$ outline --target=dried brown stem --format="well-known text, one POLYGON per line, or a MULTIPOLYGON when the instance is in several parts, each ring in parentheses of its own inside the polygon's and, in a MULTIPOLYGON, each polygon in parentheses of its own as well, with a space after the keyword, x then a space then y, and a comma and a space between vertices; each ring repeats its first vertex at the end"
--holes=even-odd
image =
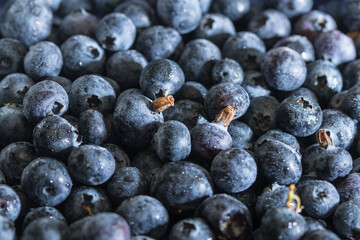
POLYGON ((168 108, 172 106, 174 106, 174 97, 170 95, 171 96, 164 97, 160 97, 156 99, 152 102, 152 109, 156 112, 158 113, 163 111, 168 108))
POLYGON ((215 121, 216 122, 220 122, 221 120, 226 128, 231 122, 235 115, 236 111, 237 110, 230 105, 228 105, 228 106, 221 110, 219 114, 216 116, 215 121))
POLYGON ((332 141, 328 134, 327 135, 326 129, 321 129, 319 130, 318 131, 316 135, 317 139, 317 140, 320 146, 326 149, 330 145, 332 145, 332 141))

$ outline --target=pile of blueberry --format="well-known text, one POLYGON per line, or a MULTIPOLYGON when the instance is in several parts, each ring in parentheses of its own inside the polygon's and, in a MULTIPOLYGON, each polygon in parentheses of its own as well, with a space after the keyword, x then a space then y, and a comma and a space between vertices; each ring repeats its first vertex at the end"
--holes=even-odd
POLYGON ((225 240, 360 240, 360 137, 358 130, 360 115, 360 58, 360 13, 360 0, 9 0, 0 0, 0 240, 225 240))

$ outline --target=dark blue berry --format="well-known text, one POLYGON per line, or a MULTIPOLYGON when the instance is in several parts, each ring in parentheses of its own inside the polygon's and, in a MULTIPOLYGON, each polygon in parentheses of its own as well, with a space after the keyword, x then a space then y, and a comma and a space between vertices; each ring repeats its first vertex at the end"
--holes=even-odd
POLYGON ((23 59, 26 52, 27 51, 25 47, 19 40, 11 38, 4 38, 0 39, 0 77, 4 77, 9 74, 19 72, 22 70, 23 63, 23 59))
POLYGON ((20 199, 16 192, 9 186, 4 184, 0 184, 0 216, 6 217, 7 218, 11 221, 15 221, 18 217, 20 213, 21 205, 20 199))
POLYGON ((79 133, 82 137, 82 139, 85 144, 89 144, 100 145, 106 141, 107 137, 107 130, 104 121, 103 116, 99 111, 91 109, 90 109, 81 113, 79 117, 79 133))
POLYGON ((130 160, 127 154, 123 149, 116 145, 114 144, 108 143, 101 146, 105 148, 114 156, 116 166, 115 168, 116 170, 123 167, 127 167, 130 166, 130 160))
POLYGON ((130 18, 136 27, 136 28, 140 29, 144 28, 149 27, 156 21, 156 17, 154 9, 149 5, 148 1, 140 0, 134 0, 130 1, 126 1, 121 3, 115 8, 114 12, 119 12, 124 14, 129 18, 130 18))
POLYGON ((294 50, 299 53, 305 62, 310 62, 315 60, 315 52, 312 43, 304 36, 296 35, 292 35, 288 37, 283 38, 274 44, 273 48, 282 47, 280 46, 288 47, 294 50))
POLYGON ((203 104, 204 102, 207 91, 207 90, 202 84, 198 82, 188 81, 189 82, 185 82, 181 89, 174 95, 175 99, 180 100, 184 100, 184 99, 193 101, 203 104))
POLYGON ((42 207, 39 207, 32 209, 28 212, 24 218, 23 223, 23 229, 25 229, 29 224, 35 220, 42 218, 47 218, 56 219, 62 221, 67 224, 66 218, 62 215, 63 214, 56 209, 57 208, 46 206, 42 207))
POLYGON ((0 216, 0 239, 5 240, 12 240, 16 239, 15 224, 7 218, 2 216, 0 216))
POLYGON ((360 223, 359 215, 360 213, 360 202, 358 199, 354 199, 342 203, 338 206, 333 215, 332 220, 333 226, 336 233, 340 236, 346 239, 357 239, 359 235, 358 227, 360 223))
POLYGON ((249 150, 252 149, 253 141, 253 132, 250 127, 246 124, 242 122, 238 121, 232 121, 228 127, 228 132, 231 136, 233 141, 233 147, 243 149, 249 150))
POLYGON ((23 233, 22 239, 25 240, 41 240, 54 239, 65 240, 69 238, 70 234, 70 232, 68 226, 64 222, 57 219, 52 218, 48 218, 44 217, 46 218, 40 218, 31 222, 25 229, 23 233))
POLYGON ((284 13, 284 14, 290 18, 293 18, 308 12, 312 9, 313 5, 313 0, 304 0, 306 1, 300 0, 270 0, 269 6, 270 8, 274 8, 284 13))
POLYGON ((213 84, 223 83, 226 82, 230 82, 236 84, 240 84, 242 83, 244 78, 244 74, 242 69, 239 63, 232 59, 227 58, 223 58, 225 59, 220 60, 215 63, 213 68, 212 71, 212 78, 213 84))
POLYGON ((244 80, 242 84, 242 87, 247 91, 250 98, 250 99, 263 96, 268 96, 272 93, 268 86, 261 72, 253 70, 249 70, 249 71, 244 72, 244 80))
POLYGON ((215 239, 215 236, 212 230, 205 221, 201 218, 186 218, 174 224, 169 234, 169 238, 175 240, 181 240, 187 238, 185 239, 192 240, 202 240, 215 239))
POLYGON ((212 6, 212 10, 216 12, 221 13, 228 17, 233 21, 235 22, 240 20, 243 16, 249 12, 250 8, 250 2, 252 1, 246 0, 213 0, 212 6))
POLYGON ((12 73, 14 74, 10 74, 3 78, 0 82, 0 105, 3 105, 7 103, 21 104, 22 106, 23 102, 23 99, 27 91, 34 85, 34 81, 31 78, 24 74, 20 73, 12 73))
MULTIPOLYGON (((351 173, 337 182, 336 181, 335 185, 338 192, 340 196, 340 201, 343 202, 354 199, 359 199, 360 197, 360 174, 358 173, 351 173)), ((355 165, 355 160, 354 163, 355 165)))

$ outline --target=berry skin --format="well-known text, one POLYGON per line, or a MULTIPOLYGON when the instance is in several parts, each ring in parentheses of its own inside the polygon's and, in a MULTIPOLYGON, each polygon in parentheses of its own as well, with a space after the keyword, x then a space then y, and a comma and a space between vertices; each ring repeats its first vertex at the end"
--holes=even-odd
POLYGON ((333 215, 332 220, 335 232, 340 236, 347 239, 354 239, 358 238, 358 227, 360 223, 359 215, 360 213, 360 200, 356 199, 354 199, 342 203, 338 206, 333 215))
POLYGON ((355 85, 360 83, 360 60, 355 60, 350 62, 345 66, 345 67, 342 72, 343 76, 343 90, 346 90, 354 86, 355 85))
POLYGON ((293 18, 308 12, 312 9, 313 4, 313 0, 304 0, 306 1, 298 0, 270 0, 270 8, 274 8, 282 12, 287 16, 290 18, 293 18))
POLYGON ((104 121, 103 116, 99 111, 91 109, 90 109, 81 113, 79 117, 79 133, 82 137, 82 139, 85 144, 89 144, 100 145, 106 141, 108 135, 104 121))
POLYGON ((289 97, 282 101, 278 109, 277 117, 279 120, 279 125, 292 135, 299 137, 304 137, 309 136, 317 131, 321 125, 323 120, 323 116, 322 111, 318 103, 316 103, 313 99, 300 96, 298 97, 289 97))
POLYGON ((19 142, 14 142, 3 148, 0 154, 0 168, 3 172, 6 178, 6 182, 13 185, 15 184, 19 184, 21 180, 21 175, 24 168, 33 160, 39 156, 34 146, 28 142, 21 141, 19 142))
POLYGON ((73 149, 79 147, 82 142, 78 130, 69 123, 68 121, 61 117, 57 116, 51 116, 45 118, 41 121, 34 127, 33 134, 33 142, 36 149, 42 156, 56 157, 62 160, 65 160, 73 149))
POLYGON ((160 97, 164 97, 175 94, 183 85, 185 81, 185 77, 183 72, 179 65, 175 62, 171 60, 166 59, 162 59, 153 61, 144 67, 141 73, 139 81, 140 87, 147 97, 153 100, 160 97))
POLYGON ((110 57, 108 59, 106 66, 106 75, 112 78, 120 85, 123 90, 131 88, 139 88, 139 81, 140 75, 143 69, 148 63, 145 57, 139 52, 135 50, 128 50, 124 51, 120 51, 115 53, 110 57))
POLYGON ((135 167, 143 173, 148 181, 149 182, 151 182, 151 180, 164 164, 165 163, 161 162, 156 153, 156 152, 153 151, 149 149, 144 151, 143 151, 136 154, 131 162, 131 166, 135 167))
POLYGON ((192 163, 184 161, 174 162, 166 163, 156 174, 152 180, 150 190, 151 195, 161 201, 170 213, 185 214, 194 210, 203 199, 213 194, 213 188, 209 173, 201 167, 192 163))
POLYGON ((233 147, 248 150, 252 149, 253 141, 253 132, 250 127, 246 124, 242 122, 238 121, 232 121, 228 127, 228 132, 231 136, 233 141, 233 147))
POLYGON ((0 24, 0 32, 3 37, 19 39, 26 47, 28 47, 40 41, 45 39, 50 36, 51 31, 52 27, 53 15, 51 11, 48 7, 43 4, 42 5, 43 1, 37 0, 16 0, 6 9, 2 15, 2 20, 0 24))
POLYGON ((1 205, 0 212, 0 216, 6 217, 9 220, 14 222, 18 217, 20 213, 21 205, 20 199, 16 192, 9 186, 8 186, 4 184, 0 184, 0 207, 1 205))
POLYGON ((113 155, 116 165, 115 169, 118 170, 119 168, 126 167, 130 166, 130 160, 127 154, 123 149, 116 145, 114 144, 108 143, 101 146, 105 148, 113 155))
POLYGON ((177 30, 181 34, 185 34, 190 32, 197 28, 200 23, 201 18, 202 14, 199 1, 185 0, 180 1, 176 0, 162 0, 157 3, 157 12, 159 17, 165 24, 170 26, 177 30))
POLYGON ((241 202, 235 198, 229 195, 225 194, 216 194, 204 200, 197 208, 195 212, 195 217, 200 217, 207 221, 211 227, 216 233, 225 238, 232 239, 240 239, 242 240, 249 239, 252 231, 252 224, 250 214, 248 208, 241 202))
POLYGON ((112 51, 121 51, 128 50, 133 44, 135 40, 136 34, 136 28, 132 21, 125 15, 121 13, 112 13, 103 17, 99 22, 96 28, 95 32, 95 36, 97 40, 103 48, 112 51))
POLYGON ((286 144, 276 140, 268 140, 261 145, 256 153, 258 157, 258 165, 260 170, 267 180, 271 183, 276 182, 280 184, 287 185, 298 182, 300 178, 302 173, 301 156, 299 152, 294 148, 286 144))
POLYGON ((270 210, 265 214, 261 221, 261 227, 260 227, 264 240, 284 239, 295 240, 300 239, 305 233, 307 229, 305 219, 301 215, 296 213, 294 210, 284 207, 279 207, 270 210))
POLYGON ((132 234, 138 235, 143 234, 157 239, 164 235, 167 229, 169 221, 168 213, 166 209, 161 202, 154 198, 149 196, 139 195, 132 198, 129 198, 121 202, 115 211, 126 219, 130 226, 132 234))
POLYGON ((16 239, 15 224, 7 218, 2 216, 0 216, 0 239, 5 240, 12 240, 16 239))
POLYGON ((53 207, 46 206, 42 207, 39 207, 35 208, 28 212, 24 218, 23 223, 23 229, 25 229, 29 224, 35 220, 46 217, 47 218, 56 219, 62 221, 67 224, 67 222, 64 216, 63 216, 61 212, 60 212, 55 208, 53 207))
POLYGON ((105 60, 106 60, 104 51, 98 44, 95 40, 87 36, 83 35, 73 35, 66 40, 60 47, 63 57, 64 63, 62 72, 67 76, 71 78, 75 78, 87 74, 93 74, 102 72, 105 64, 105 60))
POLYGON ((251 1, 247 0, 213 0, 212 6, 212 10, 216 12, 221 13, 230 18, 233 22, 239 21, 242 17, 248 13, 250 9, 251 1))
POLYGON ((11 103, 18 104, 22 105, 24 96, 29 89, 35 84, 33 80, 31 78, 24 74, 20 73, 12 73, 3 78, 0 82, 0 105, 3 105, 7 103, 11 103))
POLYGON ((113 11, 122 13, 126 15, 133 22, 137 29, 143 29, 152 26, 156 19, 155 11, 154 10, 147 1, 139 0, 134 0, 136 1, 123 2, 118 5, 115 9, 116 10, 113 11))
POLYGON ((292 135, 288 133, 278 130, 274 129, 276 130, 270 130, 265 133, 258 138, 254 143, 254 145, 253 149, 256 153, 261 146, 261 145, 267 141, 272 140, 276 140, 284 143, 298 150, 300 150, 300 146, 298 140, 292 135))
POLYGON ((287 47, 278 47, 267 52, 264 57, 261 64, 261 71, 264 76, 266 81, 269 86, 277 90, 284 91, 291 91, 296 89, 303 85, 306 79, 307 70, 306 67, 305 62, 299 53, 287 47))
POLYGON ((34 79, 38 79, 37 80, 45 78, 45 77, 58 76, 61 70, 63 65, 63 61, 62 54, 59 47, 55 44, 47 41, 43 41, 31 46, 24 59, 24 67, 25 73, 34 79))
MULTIPOLYGON (((337 182, 336 183, 335 185, 340 196, 340 198, 341 202, 345 202, 349 200, 355 199, 359 199, 360 197, 360 189, 359 185, 360 181, 360 174, 356 172, 352 173, 351 173, 337 182)), ((354 166, 356 161, 355 159, 354 164, 354 166)))
POLYGON ((26 52, 27 51, 25 47, 19 40, 11 38, 2 38, 0 41, 0 78, 2 78, 9 74, 19 72, 22 70, 23 63, 23 59, 26 52))
POLYGON ((191 138, 190 133, 187 127, 182 123, 178 121, 173 120, 169 120, 162 124, 154 135, 152 145, 158 156, 163 162, 167 162, 178 161, 183 160, 190 155, 191 149, 191 138))
POLYGON ((64 222, 57 219, 44 217, 33 221, 25 228, 22 239, 27 240, 40 240, 55 239, 64 240, 69 239, 70 233, 68 226, 64 222))
POLYGON ((315 240, 319 239, 328 240, 340 240, 340 238, 334 233, 329 230, 324 230, 326 229, 322 230, 309 231, 303 236, 302 240, 315 240))
POLYGON ((70 110, 75 116, 79 116, 83 112, 89 109, 93 109, 99 111, 105 116, 111 112, 114 106, 116 97, 115 92, 112 86, 105 79, 100 76, 96 75, 83 75, 75 80, 72 85, 69 96, 70 104, 70 110))
POLYGON ((244 72, 244 80, 242 84, 242 87, 248 92, 250 99, 263 96, 268 96, 272 93, 268 86, 263 76, 260 71, 251 70, 244 72))
POLYGON ((203 104, 205 99, 206 94, 208 90, 200 83, 198 82, 187 81, 189 82, 185 82, 181 89, 174 95, 175 99, 180 100, 189 100, 197 102, 201 104, 203 104))
POLYGON ((249 153, 244 150, 236 148, 231 148, 221 152, 213 159, 210 170, 211 175, 216 186, 221 190, 228 193, 235 193, 244 191, 247 189, 255 182, 257 174, 257 167, 254 159, 249 153))
POLYGON ((53 81, 49 80, 44 80, 33 85, 25 94, 23 102, 24 114, 30 123, 35 124, 39 122, 44 118, 48 116, 52 116, 56 115, 60 116, 64 114, 68 110, 69 102, 69 98, 64 88, 59 84, 53 81))
POLYGON ((288 47, 294 50, 300 54, 305 62, 311 62, 315 60, 315 52, 312 44, 306 37, 298 35, 292 35, 290 36, 282 39, 277 42, 276 43, 273 47, 273 48, 282 47, 280 46, 288 47))
POLYGON ((230 105, 236 110, 235 115, 233 119, 237 119, 244 115, 250 105, 250 101, 249 96, 247 93, 240 85, 228 82, 220 83, 215 85, 210 88, 206 95, 204 104, 204 108, 210 120, 214 120, 221 110, 230 105))
POLYGON ((102 147, 94 145, 81 145, 81 146, 72 150, 68 158, 67 165, 70 174, 74 179, 83 184, 94 186, 102 184, 106 182, 114 174, 115 168, 115 161, 113 157, 110 152, 106 149, 102 147))
POLYGON ((22 188, 26 195, 28 197, 39 205, 42 206, 55 206, 61 203, 67 198, 70 193, 72 186, 72 181, 63 163, 53 158, 39 157, 32 161, 24 170, 21 177, 21 184, 22 188))
POLYGON ((180 33, 173 28, 159 25, 155 25, 145 29, 139 33, 139 35, 136 40, 135 49, 144 55, 149 62, 154 60, 165 59, 177 60, 179 57, 183 48, 183 41, 180 33))
POLYGON ((227 58, 223 58, 225 59, 220 60, 215 63, 213 68, 212 71, 212 80, 214 84, 216 84, 226 82, 230 82, 236 84, 240 84, 242 83, 244 78, 244 74, 242 69, 239 63, 232 59, 227 58))
POLYGON ((63 212, 69 222, 73 222, 77 220, 81 219, 87 216, 91 216, 101 212, 108 212, 112 211, 112 207, 109 199, 106 195, 104 190, 99 188, 95 188, 86 186, 78 186, 73 188, 69 196, 64 203, 63 208, 63 212))
POLYGON ((341 110, 343 110, 351 117, 356 120, 360 120, 360 100, 359 102, 360 96, 360 84, 356 84, 358 85, 355 85, 346 92, 344 92, 344 96, 341 108, 341 110))
POLYGON ((185 238, 189 240, 202 240, 215 239, 215 235, 211 229, 203 219, 199 218, 186 218, 176 223, 171 230, 170 235, 169 233, 169 238, 175 240, 181 240, 185 238))

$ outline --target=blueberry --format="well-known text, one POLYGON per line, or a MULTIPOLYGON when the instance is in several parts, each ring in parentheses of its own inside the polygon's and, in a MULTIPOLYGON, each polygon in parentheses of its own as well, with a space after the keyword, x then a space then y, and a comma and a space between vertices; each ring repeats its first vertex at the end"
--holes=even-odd
POLYGON ((213 158, 221 151, 232 147, 233 143, 231 136, 227 131, 227 130, 222 124, 212 123, 205 123, 196 125, 190 132, 191 134, 191 143, 192 151, 191 153, 201 159, 203 163, 210 164, 213 158))
POLYGON ((280 207, 286 207, 286 202, 288 199, 289 188, 285 186, 275 183, 270 186, 264 189, 264 191, 258 196, 255 207, 256 213, 259 219, 263 219, 262 218, 266 212, 272 209, 280 207))
POLYGON ((33 85, 25 94, 23 102, 24 114, 30 123, 36 124, 44 118, 48 116, 52 116, 56 115, 60 116, 64 114, 68 109, 69 102, 69 98, 64 88, 59 84, 53 81, 49 80, 44 80, 33 85))
POLYGON ((83 75, 75 80, 72 85, 69 96, 70 104, 70 110, 74 115, 78 116, 84 111, 88 109, 98 110, 100 112, 105 116, 111 112, 114 106, 116 97, 115 92, 112 86, 103 78, 97 75, 83 75))
POLYGON ((222 50, 223 56, 226 57, 231 58, 237 61, 241 66, 245 70, 255 70, 259 68, 261 60, 266 51, 265 43, 259 38, 259 36, 251 32, 243 31, 237 33, 233 36, 231 36, 227 39, 223 45, 222 50))
POLYGON ((22 142, 14 142, 3 148, 0 154, 0 168, 3 172, 6 178, 7 184, 19 184, 21 180, 21 175, 24 168, 33 160, 39 156, 34 146, 30 143, 21 141, 22 142))
POLYGON ((300 54, 293 50, 287 47, 278 47, 267 52, 262 61, 261 66, 261 71, 263 74, 268 85, 278 90, 283 91, 290 91, 294 90, 298 88, 305 82, 306 78, 307 71, 305 63, 303 59, 300 54))
POLYGON ((178 222, 173 226, 169 235, 169 238, 175 240, 181 240, 187 238, 185 239, 192 240, 202 240, 215 239, 215 236, 213 232, 206 222, 201 218, 187 218, 178 222))
POLYGON ((326 229, 327 224, 324 220, 320 219, 317 219, 310 217, 303 216, 306 221, 308 230, 307 229, 307 233, 309 233, 313 231, 324 230, 326 229))
POLYGON ((15 224, 5 217, 1 216, 0 217, 0 239, 5 240, 14 240, 16 237, 15 228, 15 224))
POLYGON ((88 12, 87 12, 85 8, 80 8, 82 9, 75 10, 66 15, 61 22, 58 31, 62 34, 59 34, 59 38, 64 41, 73 35, 85 35, 90 37, 94 37, 96 27, 99 21, 99 19, 94 15, 88 12))
POLYGON ((206 86, 210 84, 211 79, 209 75, 209 81, 204 80, 199 77, 205 72, 209 74, 212 67, 211 62, 215 60, 221 60, 221 53, 219 49, 216 45, 209 41, 205 39, 196 39, 191 41, 186 44, 178 62, 183 71, 185 75, 186 81, 197 81, 201 83, 206 86))
POLYGON ((214 84, 216 84, 226 82, 231 82, 235 84, 240 84, 243 82, 244 74, 242 69, 239 63, 232 59, 226 58, 223 59, 218 61, 217 61, 214 66, 212 70, 212 80, 214 84))
POLYGON ((150 187, 150 191, 151 195, 161 201, 170 213, 185 214, 193 211, 203 199, 213 194, 213 189, 209 173, 201 167, 192 163, 184 161, 179 161, 177 162, 173 162, 167 163, 157 172, 152 180, 150 187))
POLYGON ((252 149, 253 141, 253 132, 250 127, 246 124, 242 122, 238 121, 232 121, 228 127, 228 132, 232 138, 233 142, 233 147, 243 149, 249 150, 252 149))
POLYGON ((46 217, 45 218, 57 219, 67 224, 66 218, 62 215, 63 214, 56 209, 57 208, 46 206, 42 207, 38 207, 33 209, 27 213, 23 221, 23 229, 24 229, 32 222, 38 219, 46 217))
POLYGON ((343 33, 337 30, 332 30, 325 32, 321 33, 316 39, 314 45, 315 51, 317 58, 319 58, 330 61, 334 64, 337 65, 355 60, 356 56, 356 51, 354 43, 352 39, 343 33))
POLYGON ((188 100, 180 100, 175 103, 174 107, 171 108, 163 112, 164 117, 165 121, 171 120, 175 120, 181 122, 186 125, 186 127, 190 130, 195 126, 202 123, 206 123, 208 122, 205 116, 205 113, 202 105, 196 102, 188 100))
POLYGON ((12 73, 3 78, 0 82, 0 105, 3 105, 7 103, 21 104, 23 103, 23 99, 27 91, 35 84, 33 80, 31 78, 24 74, 20 73, 12 73))
POLYGON ((343 70, 342 75, 343 73, 343 90, 349 89, 355 85, 360 83, 360 70, 359 66, 360 60, 356 60, 349 62, 343 70))
POLYGON ((71 89, 72 81, 69 79, 64 77, 58 76, 53 76, 51 77, 46 77, 45 81, 46 80, 50 80, 55 82, 59 84, 64 88, 68 95, 69 95, 71 89))
POLYGON ((113 176, 108 182, 106 188, 107 193, 111 201, 117 204, 121 203, 125 199, 139 195, 148 193, 148 188, 149 184, 148 180, 144 174, 140 170, 135 167, 124 167, 119 169, 115 172, 113 176))
POLYGON ((127 50, 131 47, 135 40, 136 34, 136 28, 132 21, 125 15, 121 13, 112 13, 103 17, 99 22, 97 26, 95 31, 95 35, 97 40, 103 48, 112 51, 120 51, 127 50))
POLYGON ((302 88, 299 88, 290 92, 287 96, 287 97, 291 97, 295 96, 297 97, 301 96, 313 99, 315 102, 319 103, 318 99, 313 91, 308 88, 304 87, 300 87, 302 88))
POLYGON ((0 122, 3 124, 0 124, 0 148, 4 147, 14 142, 19 141, 30 141, 32 138, 32 127, 30 123, 29 123, 24 115, 23 108, 19 105, 11 104, 7 104, 4 106, 0 107, 0 122))
POLYGON ((178 121, 174 120, 170 120, 165 122, 159 127, 157 131, 154 135, 152 144, 153 148, 157 153, 160 160, 164 162, 171 162, 183 160, 187 158, 190 154, 191 150, 191 138, 190 133, 186 125, 178 121))
POLYGON ((141 0, 135 0, 131 1, 126 1, 122 3, 121 3, 116 7, 114 11, 119 12, 124 14, 129 18, 130 18, 136 27, 140 29, 144 28, 149 27, 155 22, 156 17, 154 9, 153 9, 147 1, 141 0))
POLYGON ((277 117, 279 120, 279 125, 292 135, 299 137, 304 137, 309 136, 317 131, 321 125, 323 120, 323 116, 322 111, 319 105, 313 99, 299 96, 300 97, 289 97, 282 101, 278 109, 277 117))
POLYGON ((308 12, 312 9, 313 5, 313 0, 304 0, 306 1, 298 0, 294 0, 296 1, 290 0, 270 0, 269 8, 274 8, 284 13, 284 14, 290 18, 293 18, 308 12))
POLYGON ((53 15, 50 9, 40 0, 15 0, 4 12, 1 18, 0 31, 3 37, 19 39, 26 47, 28 47, 40 41, 45 39, 50 36, 51 31, 52 27, 53 15))
POLYGON ((198 82, 188 81, 189 82, 185 82, 181 89, 173 96, 178 100, 184 100, 184 99, 193 101, 203 104, 204 102, 207 91, 207 89, 202 84, 198 82))
POLYGON ((289 36, 291 29, 291 24, 287 16, 281 12, 273 9, 268 9, 261 12, 257 15, 253 16, 249 23, 248 28, 250 31, 256 34, 265 41, 268 47, 272 45, 280 38, 283 38, 289 36))
POLYGON ((0 41, 0 77, 4 77, 9 74, 19 72, 22 70, 23 63, 23 59, 27 51, 25 47, 19 40, 11 38, 2 38, 0 41))
POLYGON ((10 187, 4 184, 0 184, 0 216, 6 217, 9 220, 14 222, 18 217, 20 213, 21 205, 20 199, 16 192, 10 187))
POLYGON ((93 9, 92 2, 91 0, 62 0, 58 12, 57 12, 60 17, 64 17, 72 12, 74 12, 78 10, 83 9, 89 12, 92 12, 93 9))
POLYGON ((270 210, 265 214, 261 221, 261 227, 260 227, 264 240, 283 239, 296 240, 301 238, 305 234, 306 230, 306 222, 304 218, 299 214, 297 214, 294 210, 284 207, 279 207, 270 210))
POLYGON ((210 120, 214 120, 221 110, 230 105, 232 107, 236 110, 234 117, 236 119, 244 115, 248 108, 250 104, 249 96, 246 91, 240 85, 228 82, 223 82, 225 83, 220 83, 215 85, 210 88, 206 95, 204 104, 204 108, 210 120))
POLYGON ((296 138, 292 135, 282 131, 278 130, 274 129, 276 130, 270 130, 265 133, 258 138, 254 143, 254 145, 253 149, 256 153, 259 148, 260 148, 262 144, 269 140, 276 140, 284 143, 298 150, 300 150, 300 146, 299 143, 296 138))
POLYGON ((130 166, 130 160, 127 154, 123 149, 116 145, 114 144, 108 143, 101 146, 105 148, 114 156, 116 166, 115 168, 116 170, 122 167, 126 167, 130 166))
POLYGON ((171 60, 165 59, 157 60, 151 62, 145 66, 141 73, 139 81, 140 87, 147 97, 151 99, 155 99, 159 97, 164 97, 175 94, 183 85, 185 81, 184 73, 180 67, 177 63, 171 60))
POLYGON ((39 157, 34 160, 29 164, 26 167, 23 171, 21 178, 21 185, 27 197, 28 197, 39 205, 42 206, 55 206, 63 202, 67 198, 70 193, 72 186, 72 181, 63 163, 53 158, 39 157))
POLYGON ((254 98, 250 101, 250 105, 244 116, 244 120, 249 126, 251 128, 255 135, 260 135, 270 130, 275 128, 277 123, 277 110, 280 104, 278 100, 274 97, 270 96, 264 96, 260 97, 254 98))
POLYGON ((81 183, 88 185, 94 186, 102 184, 106 182, 114 174, 115 168, 115 161, 113 157, 110 152, 106 149, 102 147, 94 145, 81 145, 81 146, 72 150, 68 158, 67 165, 70 175, 76 180, 81 183))
POLYGON ((310 41, 314 42, 317 37, 323 32, 325 32, 337 29, 337 25, 333 17, 330 15, 324 12, 317 10, 313 10, 308 13, 301 16, 296 22, 294 26, 296 34, 302 35, 307 37, 310 41))
POLYGON ((68 227, 64 222, 57 219, 49 218, 41 218, 36 220, 35 220, 28 225, 25 229, 23 234, 22 239, 27 240, 39 240, 54 239, 65 240, 69 238, 70 234, 69 228, 68 227))
POLYGON ((139 80, 141 72, 148 63, 145 57, 140 53, 135 50, 129 50, 125 51, 120 51, 113 54, 108 60, 106 66, 106 74, 113 79, 120 85, 121 89, 126 89, 138 87, 139 89, 139 80))
POLYGON ((69 222, 73 222, 80 219, 84 218, 84 217, 102 212, 108 212, 112 211, 112 209, 110 201, 106 195, 103 189, 84 186, 79 186, 73 188, 70 194, 66 200, 63 205, 63 212, 69 222))
POLYGON ((181 1, 173 0, 163 0, 157 2, 157 12, 160 19, 167 25, 174 28, 181 34, 185 34, 190 32, 197 28, 200 23, 201 18, 202 14, 199 1, 185 0, 181 1))
POLYGON ((134 157, 131 162, 131 166, 135 167, 143 173, 148 181, 150 182, 151 180, 156 174, 159 171, 163 164, 160 160, 157 155, 154 151, 149 149, 141 152, 138 152, 134 157))
POLYGON ((336 188, 330 183, 326 181, 313 180, 312 182, 311 180, 305 183, 307 185, 298 190, 299 196, 302 200, 301 202, 304 207, 304 211, 310 216, 316 218, 325 219, 332 215, 338 205, 340 201, 340 197, 338 192, 336 188))
POLYGON ((291 36, 281 39, 277 42, 275 44, 272 48, 282 47, 280 46, 288 47, 294 50, 299 53, 305 62, 310 62, 315 60, 315 52, 312 43, 305 36, 295 35, 291 35, 291 36))
POLYGON ((81 113, 79 117, 79 133, 82 137, 82 139, 85 144, 89 144, 100 145, 107 140, 107 130, 104 121, 103 116, 99 111, 91 109, 90 109, 81 113))
POLYGON ((24 69, 27 75, 37 80, 42 79, 46 77, 53 76, 58 76, 61 70, 63 65, 63 61, 62 54, 59 47, 55 44, 47 41, 43 41, 31 46, 24 59, 24 69))
POLYGON ((195 36, 198 38, 203 38, 209 40, 221 48, 227 38, 236 33, 234 25, 230 18, 226 16, 219 13, 210 13, 203 15, 199 27, 195 31, 195 36))
POLYGON ((359 15, 360 11, 359 10, 359 2, 358 2, 355 0, 346 0, 343 5, 339 12, 340 12, 341 19, 344 24, 348 30, 352 31, 357 30, 360 24, 360 20, 359 15))
POLYGON ((275 140, 268 140, 259 147, 256 153, 258 156, 258 165, 260 170, 268 181, 272 183, 275 182, 286 185, 298 182, 300 178, 302 173, 301 156, 297 149, 282 142, 275 140))
POLYGON ((162 113, 156 113, 151 106, 152 102, 149 98, 139 94, 131 94, 119 100, 116 105, 114 111, 114 124, 123 142, 127 145, 133 148, 143 148, 147 146, 150 142, 151 138, 159 125, 164 122, 163 118, 162 113))
POLYGON ((312 62, 307 65, 307 77, 304 86, 314 91, 314 92, 320 101, 321 102, 327 103, 334 94, 340 92, 343 87, 343 80, 342 76, 340 72, 335 65, 328 61, 324 60, 318 60, 313 62, 312 62))
POLYGON ((154 198, 149 196, 141 195, 140 195, 124 200, 117 208, 115 212, 119 214, 125 218, 129 224, 132 234, 137 235, 142 234, 147 235, 154 238, 160 238, 166 232, 169 220, 168 212, 161 202, 154 198))
POLYGON ((243 16, 249 12, 250 8, 250 2, 252 1, 246 0, 213 0, 212 6, 212 10, 223 14, 230 18, 231 20, 235 22, 240 20, 243 16))
POLYGON ((329 102, 329 107, 333 109, 344 111, 344 100, 348 92, 349 91, 346 90, 342 91, 333 95, 329 102))
POLYGON ((354 199, 342 203, 338 206, 333 215, 332 221, 334 228, 335 232, 340 236, 344 238, 350 239, 354 239, 358 238, 359 230, 360 218, 359 220, 360 208, 360 202, 358 199, 354 199))
POLYGON ((340 240, 340 238, 334 233, 329 230, 325 230, 326 229, 322 230, 318 230, 310 232, 309 232, 302 237, 302 240, 315 240, 319 239, 328 240, 340 240))
MULTIPOLYGON (((346 176, 337 182, 335 185, 338 192, 339 193, 341 202, 344 202, 349 200, 356 199, 360 198, 360 189, 359 185, 360 181, 360 174, 358 173, 351 173, 346 176)), ((355 165, 355 160, 354 163, 355 165)))
POLYGON ((325 109, 323 112, 323 121, 319 129, 326 129, 327 133, 331 139, 334 146, 340 147, 345 149, 349 149, 354 141, 357 129, 355 120, 354 120, 345 114, 338 110, 330 109, 325 109))
POLYGON ((268 86, 266 82, 264 77, 260 71, 250 70, 245 72, 244 73, 244 80, 242 84, 242 87, 247 91, 250 98, 250 99, 263 96, 268 96, 272 93, 268 86))
POLYGON ((216 195, 209 197, 202 202, 197 208, 195 214, 196 217, 200 217, 207 221, 212 228, 219 236, 230 239, 249 239, 252 231, 252 224, 250 215, 249 211, 245 205, 237 199, 226 194, 216 194, 216 195))
POLYGON ((142 53, 148 61, 163 59, 168 59, 177 60, 179 57, 183 48, 183 41, 181 36, 179 32, 173 28, 159 25, 155 25, 147 28, 140 32, 135 45, 135 49, 142 53))
POLYGON ((36 149, 42 156, 46 156, 58 158, 62 160, 65 160, 73 149, 79 147, 82 142, 82 138, 79 133, 77 129, 71 125, 68 121, 61 117, 57 116, 51 116, 45 118, 41 121, 34 127, 33 134, 33 142, 36 149))
POLYGON ((83 218, 74 222, 69 225, 70 235, 71 235, 69 239, 72 240, 82 240, 82 231, 85 224, 86 223, 94 218, 91 216, 87 216, 83 218))
POLYGON ((128 224, 124 218, 119 215, 115 213, 99 213, 84 223, 82 230, 82 234, 83 239, 94 240, 114 240, 119 239, 126 240, 130 240, 130 228, 128 224))
POLYGON ((219 153, 212 161, 211 166, 210 172, 214 182, 217 187, 221 190, 228 193, 235 193, 244 191, 247 189, 255 182, 257 173, 257 166, 253 157, 249 153, 244 150, 236 148, 230 148, 219 153))
POLYGON ((105 55, 104 51, 98 44, 95 40, 87 36, 83 35, 73 35, 66 40, 60 47, 63 57, 64 63, 63 68, 63 72, 67 77, 75 78, 81 76, 85 74, 100 73, 102 72, 105 64, 105 55))

